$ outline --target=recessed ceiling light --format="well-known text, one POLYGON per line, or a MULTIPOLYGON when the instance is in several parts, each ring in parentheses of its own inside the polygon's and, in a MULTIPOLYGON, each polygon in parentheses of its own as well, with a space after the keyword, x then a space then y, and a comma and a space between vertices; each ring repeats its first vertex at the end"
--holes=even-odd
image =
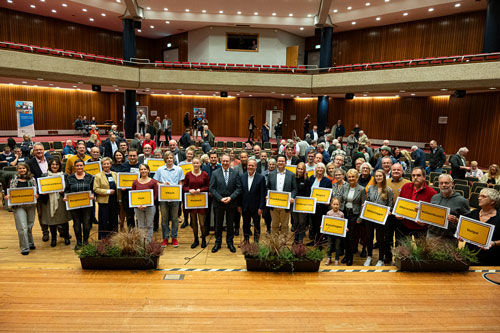
POLYGON ((298 29, 303 30, 304 30, 304 27, 301 27, 298 29))
POLYGON ((258 12, 254 12, 254 15, 258 15, 259 13, 258 12))
POLYGON ((146 7, 146 10, 151 10, 151 7, 146 7))
POLYGON ((415 96, 415 93, 411 93, 411 96, 415 96))
POLYGON ((434 8, 429 8, 428 11, 430 12, 434 11, 434 8))
POLYGON ((492 90, 496 90, 498 88, 494 87, 491 87, 488 89, 492 90))
POLYGON ((351 10, 352 8, 350 5, 348 8, 347 6, 347 10, 351 10))
POLYGON ((223 10, 219 10, 219 14, 223 14, 223 10))
POLYGON ((52 13, 56 13, 58 12, 54 9, 52 9, 51 11, 52 13))
POLYGON ((67 4, 65 3, 62 4, 63 7, 67 7, 67 4))
POLYGON ((312 14, 308 14, 307 17, 312 17, 313 15, 312 14))
POLYGON ((336 13, 339 11, 336 9, 334 9, 333 12, 336 13))
POLYGON ((11 0, 7 0, 8 3, 13 3, 13 1, 11 0))
POLYGON ((27 81, 22 81, 23 84, 27 84, 27 81))
POLYGON ((402 14, 404 15, 402 16, 408 16, 408 13, 406 12, 402 14))
POLYGON ((117 3, 121 3, 121 0, 116 0, 117 3))
POLYGON ((73 85, 73 88, 77 88, 77 86, 75 85, 73 85))
POLYGON ((459 3, 458 3, 453 6, 457 8, 461 6, 461 4, 459 3))
POLYGON ((115 91, 119 91, 118 87, 117 89, 116 87, 115 91))
POLYGON ((163 8, 164 11, 168 11, 168 8, 164 7, 166 8, 163 8))
POLYGON ((241 94, 238 93, 235 95, 239 96, 241 94))
POLYGON ((289 17, 293 17, 293 13, 289 13, 288 17, 289 15, 289 17))
POLYGON ((400 94, 401 93, 407 92, 404 90, 400 90, 400 94))
POLYGON ((240 15, 243 13, 240 11, 238 11, 237 14, 240 15))
POLYGON ((40 0, 41 2, 45 2, 45 0, 40 0))
POLYGON ((185 12, 190 12, 190 9, 185 9, 185 12))
POLYGON ((385 0, 385 2, 390 2, 390 0, 385 0))
POLYGON ((142 30, 140 29, 136 30, 139 32, 142 32, 142 30))
POLYGON ((207 11, 206 10, 202 10, 202 13, 206 13, 207 11))
POLYGON ((367 94, 363 94, 364 97, 367 97, 367 94))
POLYGON ((152 29, 156 28, 152 25, 149 27, 152 29))
POLYGON ((272 13, 272 16, 276 16, 277 14, 276 13, 272 13))
POLYGON ((378 17, 377 16, 376 21, 380 21, 381 19, 382 18, 378 17))
POLYGON ((170 21, 165 21, 166 24, 170 24, 170 21))
POLYGON ((366 5, 364 6, 370 6, 372 4, 368 2, 364 4, 366 5))
POLYGON ((250 97, 254 96, 250 94, 249 97, 250 97))
POLYGON ((447 91, 449 89, 443 88, 439 90, 443 91, 447 91))
POLYGON ((105 13, 101 13, 101 16, 105 17, 107 15, 105 13))
POLYGON ((89 21, 93 22, 94 20, 94 18, 89 18, 89 21))
POLYGON ((87 9, 85 8, 82 9, 83 12, 87 12, 87 9))
POLYGON ((36 8, 36 6, 34 5, 30 5, 31 8, 36 8))
POLYGON ((43 81, 45 79, 41 78, 37 78, 37 80, 43 81))
POLYGON ((52 82, 51 84, 50 82, 49 86, 53 86, 52 82))
POLYGON ((353 20, 352 25, 355 25, 357 23, 354 21, 353 20))

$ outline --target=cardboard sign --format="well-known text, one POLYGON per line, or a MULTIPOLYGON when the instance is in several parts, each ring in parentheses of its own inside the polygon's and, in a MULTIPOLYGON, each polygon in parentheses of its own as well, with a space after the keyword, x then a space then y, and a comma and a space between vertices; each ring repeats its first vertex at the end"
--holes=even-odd
POLYGON ((52 176, 40 178, 37 179, 38 189, 39 194, 44 194, 64 191, 65 187, 64 175, 60 175, 56 176, 52 176))
POLYGON ((117 174, 117 188, 120 189, 131 189, 132 187, 133 182, 139 178, 139 174, 135 173, 126 173, 120 172, 118 173, 117 174))
POLYGON ((160 167, 165 165, 165 161, 163 159, 159 158, 148 158, 145 163, 149 166, 151 172, 156 172, 160 167))
POLYGON ((385 225, 388 216, 390 211, 390 207, 385 206, 367 201, 365 201, 360 217, 368 221, 380 224, 385 225))
POLYGON ((37 201, 35 195, 35 187, 25 187, 21 188, 7 188, 7 195, 9 195, 8 206, 36 204, 37 201))
POLYGON ((287 209, 291 208, 290 207, 290 203, 291 193, 289 192, 281 192, 268 190, 267 199, 267 204, 265 204, 269 207, 287 209))
POLYGON ((93 205, 93 200, 90 200, 91 192, 89 191, 81 191, 83 192, 68 193, 67 192, 65 196, 67 200, 66 203, 66 208, 67 210, 71 210, 88 207, 92 207, 93 205))
POLYGON ((320 231, 321 233, 340 237, 346 237, 348 221, 347 219, 339 218, 328 216, 323 216, 320 231))
POLYGON ((316 198, 317 203, 329 204, 332 193, 332 189, 324 188, 313 187, 312 189, 311 196, 312 198, 316 198))
POLYGON ((206 192, 202 192, 195 194, 185 193, 184 196, 184 208, 187 209, 201 209, 208 208, 208 193, 206 192))
POLYGON ((286 164, 285 169, 290 171, 295 174, 296 174, 296 172, 297 166, 295 165, 287 165, 286 164))
POLYGON ((424 202, 420 201, 420 204, 417 217, 417 220, 421 222, 442 228, 447 229, 448 227, 448 221, 447 217, 450 213, 450 208, 424 202))
POLYGON ((134 190, 129 192, 129 207, 139 207, 143 206, 144 207, 153 206, 154 204, 154 196, 152 188, 147 190, 134 190))
POLYGON ((316 208, 316 199, 314 198, 297 196, 294 201, 293 212, 304 213, 315 214, 316 208))
POLYGON ((175 201, 181 201, 182 197, 182 186, 180 185, 159 185, 158 188, 158 201, 164 201, 168 202, 175 201))
POLYGON ((84 171, 91 175, 95 176, 97 174, 101 172, 102 172, 101 162, 99 161, 95 161, 93 162, 87 161, 84 166, 84 171))
POLYGON ((193 166, 192 163, 186 163, 178 166, 182 169, 182 170, 185 176, 188 172, 189 172, 193 170, 193 166))
POLYGON ((463 216, 460 216, 458 223, 456 232, 455 237, 463 239, 466 242, 482 247, 488 248, 490 244, 493 234, 495 226, 463 216))
POLYGON ((311 170, 307 172, 307 177, 312 177, 314 174, 314 169, 311 170))
POLYGON ((419 203, 415 201, 408 199, 398 197, 393 212, 394 215, 402 217, 410 220, 415 221, 417 220, 417 213, 419 212, 415 209, 419 207, 419 203))

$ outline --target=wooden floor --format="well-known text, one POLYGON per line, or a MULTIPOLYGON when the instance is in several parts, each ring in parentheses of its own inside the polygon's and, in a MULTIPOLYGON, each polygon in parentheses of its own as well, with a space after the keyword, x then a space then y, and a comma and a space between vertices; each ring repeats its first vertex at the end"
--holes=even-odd
MULTIPOLYGON (((142 272, 83 271, 71 246, 66 246, 60 241, 55 249, 41 241, 41 233, 37 223, 34 229, 36 249, 27 256, 20 256, 13 215, 0 208, 0 331, 68 332, 91 331, 142 331, 146 332, 185 331, 207 332, 222 331, 268 331, 281 332, 366 331, 371 332, 436 331, 457 332, 500 331, 500 286, 486 281, 480 273, 441 273, 329 272, 285 274, 281 273, 223 272, 175 272, 162 270, 142 272), (184 275, 182 280, 171 280, 163 278, 176 278, 179 273, 184 275)), ((202 249, 190 250, 192 238, 190 228, 180 230, 178 249, 169 247, 160 261, 160 268, 245 268, 242 254, 231 254, 224 246, 216 255, 205 250, 187 264, 185 258, 193 256, 202 249)), ((356 258, 355 265, 363 262, 363 258, 356 258)))

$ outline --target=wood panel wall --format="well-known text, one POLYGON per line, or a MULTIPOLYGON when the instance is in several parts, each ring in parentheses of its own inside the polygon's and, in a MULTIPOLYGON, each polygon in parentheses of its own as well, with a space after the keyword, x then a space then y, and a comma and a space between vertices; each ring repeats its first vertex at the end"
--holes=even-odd
POLYGON ((161 38, 157 40, 157 46, 160 50, 159 51, 161 55, 160 61, 165 59, 162 59, 163 55, 163 49, 167 49, 167 43, 171 43, 171 48, 178 48, 178 57, 179 61, 184 62, 188 62, 188 32, 184 32, 182 33, 173 35, 161 38))
MULTIPOLYGON (((122 40, 122 33, 93 27, 47 17, 11 10, 4 8, 0 8, 0 40, 27 44, 89 53, 115 57, 122 57, 123 53, 122 40)), ((139 58, 145 58, 153 60, 161 60, 161 48, 156 40, 142 37, 136 37, 136 56, 139 58)))
MULTIPOLYGON (((382 61, 413 59, 423 57, 448 56, 481 53, 483 41, 486 11, 478 11, 429 19, 389 25, 345 32, 333 33, 332 64, 340 65, 382 61)), ((313 51, 315 45, 320 43, 319 35, 306 39, 306 50, 313 51)))

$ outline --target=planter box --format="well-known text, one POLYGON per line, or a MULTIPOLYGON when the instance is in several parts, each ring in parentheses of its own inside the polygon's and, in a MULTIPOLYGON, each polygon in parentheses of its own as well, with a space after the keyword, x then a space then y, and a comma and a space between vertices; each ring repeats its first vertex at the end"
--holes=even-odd
POLYGON ((108 270, 141 270, 156 269, 158 265, 159 259, 158 255, 155 257, 93 257, 80 258, 81 264, 83 269, 108 270))
POLYGON ((321 261, 302 260, 293 262, 293 271, 292 269, 292 265, 288 264, 289 263, 283 265, 277 269, 273 269, 278 266, 277 262, 267 261, 262 261, 258 259, 250 258, 245 258, 246 262, 247 270, 248 271, 287 272, 318 272, 321 261))
POLYGON ((409 260, 402 260, 396 257, 395 262, 398 269, 402 271, 431 271, 435 272, 442 271, 468 271, 470 266, 460 262, 453 262, 433 260, 429 260, 417 262, 409 260))

